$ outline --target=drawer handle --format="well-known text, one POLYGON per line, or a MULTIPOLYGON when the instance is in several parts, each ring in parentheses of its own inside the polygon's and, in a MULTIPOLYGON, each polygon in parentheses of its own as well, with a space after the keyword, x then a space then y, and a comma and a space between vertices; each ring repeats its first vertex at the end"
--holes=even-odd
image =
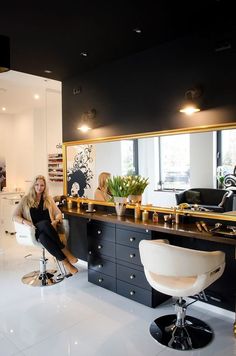
POLYGON ((133 254, 130 254, 129 256, 130 258, 134 258, 135 256, 134 252, 133 254))
POLYGON ((99 235, 103 232, 100 230, 98 230, 97 233, 99 235))
POLYGON ((130 293, 129 293, 132 297, 135 293, 135 291, 130 291, 130 293))
POLYGON ((134 279, 135 278, 135 274, 131 274, 130 277, 130 279, 134 279))
POLYGON ((99 263, 98 268, 102 268, 103 266, 104 265, 100 264, 99 263))
POLYGON ((102 249, 102 245, 98 245, 97 247, 98 249, 102 249))
POLYGON ((98 281, 100 283, 104 282, 103 281, 103 278, 99 278, 98 281))
POLYGON ((135 241, 135 237, 130 237, 129 240, 131 242, 135 241))

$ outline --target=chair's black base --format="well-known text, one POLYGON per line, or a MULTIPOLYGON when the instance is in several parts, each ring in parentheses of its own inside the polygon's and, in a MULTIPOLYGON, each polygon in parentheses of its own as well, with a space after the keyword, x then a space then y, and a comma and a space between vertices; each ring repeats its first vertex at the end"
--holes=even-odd
POLYGON ((201 348, 206 346, 212 341, 214 334, 211 328, 207 324, 200 320, 196 318, 189 316, 185 317, 185 327, 177 327, 175 324, 176 318, 176 314, 172 314, 163 316, 154 320, 150 326, 150 332, 153 338, 161 344, 177 350, 189 350, 201 348))
POLYGON ((60 282, 64 279, 64 276, 60 275, 56 275, 57 271, 55 270, 49 270, 44 273, 40 273, 40 271, 34 271, 23 276, 22 278, 22 282, 31 286, 42 287, 46 286, 50 286, 56 284, 60 282))

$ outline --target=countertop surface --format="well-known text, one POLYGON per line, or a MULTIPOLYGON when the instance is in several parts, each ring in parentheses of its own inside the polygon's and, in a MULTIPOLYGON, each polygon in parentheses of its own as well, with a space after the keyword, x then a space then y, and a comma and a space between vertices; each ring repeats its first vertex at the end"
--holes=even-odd
POLYGON ((172 224, 168 222, 167 223, 163 221, 163 218, 160 218, 158 223, 154 223, 150 218, 146 223, 139 219, 135 219, 130 216, 124 216, 120 217, 113 213, 109 213, 105 211, 101 211, 97 210, 91 213, 86 211, 82 209, 71 208, 71 209, 64 207, 62 211, 65 214, 81 217, 90 220, 95 220, 110 223, 123 225, 132 228, 137 228, 155 231, 166 233, 170 234, 183 236, 187 238, 194 238, 227 244, 236 246, 236 237, 219 236, 216 234, 212 234, 203 230, 202 232, 198 231, 195 223, 188 223, 172 224))

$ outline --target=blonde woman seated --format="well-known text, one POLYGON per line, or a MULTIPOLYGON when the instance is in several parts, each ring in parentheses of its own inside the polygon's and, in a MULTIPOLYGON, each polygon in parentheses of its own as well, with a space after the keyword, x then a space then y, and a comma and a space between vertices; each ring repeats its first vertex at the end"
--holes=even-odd
POLYGON ((26 225, 35 226, 35 235, 37 240, 44 246, 46 250, 64 264, 65 267, 72 275, 78 272, 78 269, 72 264, 77 262, 77 258, 71 254, 71 253, 61 241, 57 232, 57 225, 62 222, 62 213, 55 203, 52 197, 48 195, 47 185, 44 176, 38 175, 34 180, 32 185, 27 195, 25 195, 17 206, 13 216, 13 220, 26 225))
POLYGON ((107 186, 107 179, 110 178, 111 174, 107 172, 101 172, 98 178, 98 186, 96 190, 95 189, 94 198, 95 200, 104 201, 108 201, 111 197, 111 196, 108 191, 107 186))

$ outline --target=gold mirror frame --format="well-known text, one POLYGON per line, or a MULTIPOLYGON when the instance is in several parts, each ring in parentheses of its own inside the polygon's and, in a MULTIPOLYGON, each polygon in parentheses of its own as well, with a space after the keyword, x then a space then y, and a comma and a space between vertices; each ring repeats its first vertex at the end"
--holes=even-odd
MULTIPOLYGON (((236 129, 236 123, 225 123, 227 124, 207 125, 189 128, 178 129, 149 132, 137 134, 133 134, 107 137, 94 139, 88 139, 76 141, 64 142, 63 145, 63 187, 64 195, 68 196, 67 195, 67 147, 71 146, 88 144, 92 144, 132 139, 147 138, 151 137, 171 135, 191 133, 197 133, 213 131, 217 131, 225 129, 236 129)), ((189 215, 195 217, 209 219, 221 220, 230 221, 236 221, 236 211, 234 215, 221 213, 205 212, 195 211, 184 209, 186 210, 176 210, 176 212, 182 215, 189 215)), ((109 202, 103 202, 90 199, 80 198, 81 197, 75 198, 68 197, 70 200, 80 204, 91 202, 96 205, 109 206, 113 207, 115 203, 109 202)), ((156 206, 142 205, 140 210, 155 211, 162 213, 173 213, 173 208, 160 207, 156 206)), ((127 208, 134 208, 134 205, 128 205, 127 208)))

